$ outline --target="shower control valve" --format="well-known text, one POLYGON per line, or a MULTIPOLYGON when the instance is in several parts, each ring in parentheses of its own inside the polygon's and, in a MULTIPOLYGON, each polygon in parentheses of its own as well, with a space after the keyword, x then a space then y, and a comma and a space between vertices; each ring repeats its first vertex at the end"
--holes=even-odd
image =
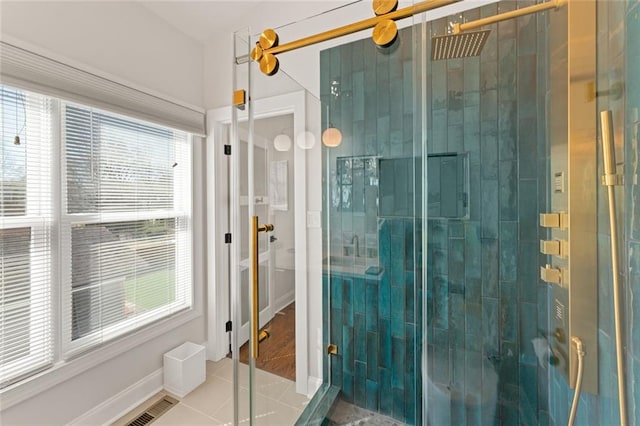
POLYGON ((540 251, 542 254, 563 257, 565 257, 567 251, 566 242, 561 240, 540 240, 540 251))
POLYGON ((539 215, 540 225, 541 227, 550 228, 558 228, 565 229, 567 226, 567 213, 542 213, 539 215))
POLYGON ((545 267, 540 267, 540 276, 541 280, 547 283, 557 284, 558 285, 562 285, 562 273, 560 269, 554 268, 547 264, 545 267))

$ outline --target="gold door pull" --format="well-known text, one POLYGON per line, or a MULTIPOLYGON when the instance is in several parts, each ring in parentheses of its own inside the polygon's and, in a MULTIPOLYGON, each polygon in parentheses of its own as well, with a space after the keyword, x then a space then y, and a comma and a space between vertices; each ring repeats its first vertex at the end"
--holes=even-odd
POLYGON ((252 230, 251 235, 251 346, 251 355, 253 359, 257 359, 259 355, 259 345, 260 341, 268 337, 268 333, 264 332, 267 336, 260 339, 259 324, 259 272, 258 234, 261 232, 269 232, 274 230, 273 224, 258 224, 258 216, 252 216, 251 225, 252 230))

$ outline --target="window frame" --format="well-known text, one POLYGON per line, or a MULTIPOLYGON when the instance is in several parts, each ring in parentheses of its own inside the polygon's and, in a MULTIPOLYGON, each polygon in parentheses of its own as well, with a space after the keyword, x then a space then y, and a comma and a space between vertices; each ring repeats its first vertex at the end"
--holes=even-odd
MULTIPOLYGON (((61 240, 63 222, 63 206, 66 202, 64 190, 65 168, 63 162, 63 104, 68 101, 43 94, 51 99, 51 130, 50 139, 52 160, 50 178, 51 189, 50 250, 50 298, 51 362, 14 379, 10 384, 0 390, 0 410, 4 410, 74 377, 96 366, 163 336, 203 316, 203 290, 204 266, 203 253, 205 244, 203 234, 204 226, 202 213, 197 210, 205 205, 197 196, 203 194, 204 164, 194 161, 204 155, 204 138, 188 133, 187 141, 190 170, 188 176, 190 187, 188 210, 170 210, 176 219, 181 216, 188 218, 189 222, 187 242, 191 247, 190 265, 190 306, 158 317, 112 339, 77 352, 66 353, 63 337, 64 292, 61 288, 63 284, 61 271, 65 256, 71 262, 71 248, 69 243, 66 248, 61 240)), ((41 222, 40 217, 26 216, 4 217, 0 225, 2 229, 25 227, 25 223, 30 223, 31 230, 41 222)), ((12 88, 32 92, 14 85, 7 85, 12 88)), ((122 116, 127 119, 141 121, 137 118, 122 116)), ((154 211, 153 218, 158 218, 159 213, 154 211)), ((108 114, 119 114, 103 111, 108 114)), ((166 218, 166 210, 162 217, 166 218)))
MULTIPOLYGON (((139 119, 71 102, 60 100, 59 109, 60 126, 59 137, 60 152, 58 166, 60 175, 59 184, 59 197, 60 205, 58 209, 59 218, 60 262, 61 302, 59 306, 60 313, 61 359, 69 359, 81 353, 90 351, 122 336, 135 332, 140 329, 151 325, 178 312, 193 309, 194 303, 194 273, 193 190, 194 186, 193 155, 193 135, 186 133, 186 144, 188 148, 189 167, 187 179, 191 193, 187 201, 189 205, 186 209, 178 209, 178 197, 174 197, 173 209, 135 211, 127 212, 110 212, 70 213, 68 208, 66 146, 66 106, 84 109, 111 117, 146 126, 168 127, 145 122, 139 119), (124 223, 154 219, 182 219, 188 221, 186 241, 176 241, 176 246, 181 242, 191 244, 191 254, 189 300, 187 304, 182 301, 176 301, 135 317, 101 328, 74 340, 72 336, 72 315, 73 311, 72 298, 73 293, 71 272, 72 258, 71 230, 76 225, 87 225, 107 223, 124 223), (89 343, 95 340, 97 336, 103 336, 95 343, 89 343)), ((101 281, 100 286, 105 283, 101 281)))
MULTIPOLYGON (((0 366, 0 377, 6 377, 6 373, 21 364, 33 364, 32 368, 7 379, 4 383, 0 383, 0 390, 52 366, 55 361, 56 349, 54 324, 53 320, 55 307, 54 294, 57 283, 57 278, 54 272, 54 263, 55 209, 53 200, 56 193, 55 183, 53 178, 56 165, 54 161, 50 161, 46 166, 49 172, 47 178, 42 179, 39 172, 42 166, 38 164, 33 172, 28 171, 33 166, 27 159, 36 153, 43 150, 43 140, 26 138, 30 142, 25 144, 25 210, 23 215, 0 216, 0 230, 29 229, 29 296, 28 300, 30 336, 41 334, 43 326, 54 334, 48 338, 49 347, 45 349, 46 356, 42 356, 40 352, 31 353, 41 340, 32 338, 29 339, 30 354, 0 366), (33 263, 43 267, 48 276, 40 280, 41 287, 32 286, 34 275, 43 272, 34 272, 33 263), (48 302, 41 313, 41 304, 34 305, 31 301, 40 297, 41 294, 47 294, 48 302), (51 198, 44 209, 34 205, 34 199, 41 201, 47 192, 51 198), (38 246, 42 240, 48 240, 48 247, 44 249, 38 246), (34 190, 35 194, 30 195, 34 190)), ((55 126, 56 100, 48 96, 34 93, 10 86, 4 86, 9 89, 24 93, 24 107, 25 133, 31 127, 27 124, 32 120, 39 120, 38 116, 33 116, 27 105, 32 105, 28 100, 29 96, 44 97, 49 103, 49 134, 44 143, 50 145, 46 147, 50 158, 55 158, 55 126)))

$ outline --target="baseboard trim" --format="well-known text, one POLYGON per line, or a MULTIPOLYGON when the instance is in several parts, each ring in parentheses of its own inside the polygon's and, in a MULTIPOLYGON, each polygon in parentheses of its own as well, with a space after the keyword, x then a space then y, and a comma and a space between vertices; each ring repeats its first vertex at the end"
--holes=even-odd
POLYGON ((308 383, 307 396, 311 399, 322 385, 322 379, 316 377, 308 376, 308 380, 307 385, 308 383))
POLYGON ((291 303, 295 302, 295 290, 291 290, 291 291, 280 297, 276 300, 274 301, 273 306, 273 311, 274 315, 278 312, 290 305, 291 303))
POLYGON ((129 412, 163 389, 163 369, 160 368, 122 391, 86 412, 69 423, 70 426, 91 425, 108 425, 116 421, 129 412))

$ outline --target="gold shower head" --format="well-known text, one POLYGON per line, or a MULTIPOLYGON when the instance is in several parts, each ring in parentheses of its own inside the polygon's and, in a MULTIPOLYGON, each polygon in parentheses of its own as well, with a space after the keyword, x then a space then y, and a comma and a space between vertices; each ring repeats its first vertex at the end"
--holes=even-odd
POLYGON ((479 55, 487 40, 491 30, 482 30, 449 34, 441 36, 436 36, 432 38, 431 53, 431 60, 452 59, 470 57, 479 55))

